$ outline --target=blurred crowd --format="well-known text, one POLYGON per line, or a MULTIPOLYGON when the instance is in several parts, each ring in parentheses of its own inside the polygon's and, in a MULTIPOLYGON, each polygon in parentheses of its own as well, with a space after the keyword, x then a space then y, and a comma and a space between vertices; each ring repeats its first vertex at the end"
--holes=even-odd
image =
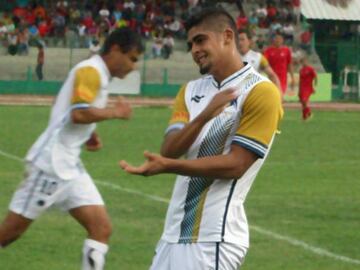
MULTIPOLYGON (((0 4, 0 42, 9 54, 27 54, 30 45, 35 46, 39 44, 54 46, 66 46, 88 48, 95 53, 100 49, 103 41, 109 33, 116 28, 127 26, 140 33, 144 38, 152 41, 151 51, 153 58, 162 57, 166 59, 171 55, 176 39, 185 39, 184 22, 191 13, 202 6, 217 4, 221 1, 202 0, 89 0, 9 0, 0 4)), ((285 45, 299 47, 310 53, 311 33, 309 28, 301 30, 301 34, 295 37, 300 19, 300 0, 235 0, 233 1, 222 1, 235 3, 238 9, 239 14, 236 19, 238 29, 248 29, 252 34, 255 47, 261 50, 270 43, 275 33, 281 31, 285 37, 285 45), (246 13, 243 7, 244 3, 253 8, 246 13)))
MULTIPOLYGON (((40 42, 54 46, 95 47, 103 42, 108 33, 117 28, 127 26, 140 33, 146 39, 158 39, 184 38, 184 29, 183 24, 194 6, 196 6, 198 1, 182 0, 118 0, 112 1, 108 0, 61 0, 57 1, 25 0, 9 0, 0 4, 0 38, 3 46, 7 48, 10 54, 27 54, 30 43, 34 45, 40 42)), ((172 40, 168 44, 173 44, 172 40)))

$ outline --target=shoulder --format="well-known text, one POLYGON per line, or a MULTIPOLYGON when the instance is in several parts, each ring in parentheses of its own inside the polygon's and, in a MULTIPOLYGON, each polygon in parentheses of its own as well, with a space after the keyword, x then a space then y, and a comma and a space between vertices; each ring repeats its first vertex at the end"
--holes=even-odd
POLYGON ((271 82, 269 81, 263 81, 255 85, 249 94, 245 102, 249 107, 250 104, 250 106, 258 104, 266 104, 270 106, 274 105, 278 107, 281 103, 281 98, 279 89, 271 82))

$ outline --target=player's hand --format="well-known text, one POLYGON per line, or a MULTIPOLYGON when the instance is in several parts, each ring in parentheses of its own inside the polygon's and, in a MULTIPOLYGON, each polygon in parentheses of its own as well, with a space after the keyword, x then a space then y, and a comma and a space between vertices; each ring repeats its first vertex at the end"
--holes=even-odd
POLYGON ((131 117, 132 111, 132 110, 129 103, 125 101, 126 100, 122 97, 119 97, 117 100, 113 109, 114 111, 115 118, 124 119, 128 119, 131 117))
POLYGON ((100 138, 95 131, 91 135, 91 136, 85 144, 86 148, 86 150, 91 151, 97 151, 101 149, 103 145, 100 138))
POLYGON ((119 164, 122 169, 128 173, 138 175, 149 176, 158 174, 164 172, 166 168, 165 160, 167 159, 157 154, 154 154, 147 151, 145 151, 143 156, 147 159, 146 160, 142 165, 138 166, 134 166, 123 160, 120 161, 119 164))
POLYGON ((234 88, 231 88, 224 90, 216 94, 207 106, 200 115, 202 117, 207 121, 208 121, 220 114, 230 102, 239 96, 239 92, 235 89, 234 88))

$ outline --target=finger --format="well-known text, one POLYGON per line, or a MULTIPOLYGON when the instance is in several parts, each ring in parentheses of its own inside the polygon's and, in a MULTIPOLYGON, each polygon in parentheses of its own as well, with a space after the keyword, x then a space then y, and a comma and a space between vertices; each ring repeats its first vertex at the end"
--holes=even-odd
POLYGON ((130 165, 124 160, 122 160, 119 162, 119 166, 124 170, 130 165))

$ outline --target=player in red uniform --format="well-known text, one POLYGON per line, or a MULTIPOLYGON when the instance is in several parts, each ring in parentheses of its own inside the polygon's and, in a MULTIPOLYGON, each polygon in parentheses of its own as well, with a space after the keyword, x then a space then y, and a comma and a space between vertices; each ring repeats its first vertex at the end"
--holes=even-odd
POLYGON ((264 54, 268 61, 271 67, 277 75, 280 81, 282 94, 284 95, 287 89, 287 73, 289 72, 291 76, 291 80, 290 85, 293 90, 295 84, 293 68, 292 61, 292 55, 291 51, 288 47, 283 45, 284 39, 281 32, 276 32, 274 39, 273 45, 265 49, 264 54))
POLYGON ((317 76, 316 72, 313 67, 308 64, 307 58, 305 55, 301 60, 301 64, 302 66, 299 73, 300 78, 299 79, 299 98, 300 102, 302 105, 302 116, 303 120, 305 120, 310 119, 308 118, 312 116, 311 110, 309 106, 309 101, 310 97, 315 91, 313 86, 317 84, 317 76))

